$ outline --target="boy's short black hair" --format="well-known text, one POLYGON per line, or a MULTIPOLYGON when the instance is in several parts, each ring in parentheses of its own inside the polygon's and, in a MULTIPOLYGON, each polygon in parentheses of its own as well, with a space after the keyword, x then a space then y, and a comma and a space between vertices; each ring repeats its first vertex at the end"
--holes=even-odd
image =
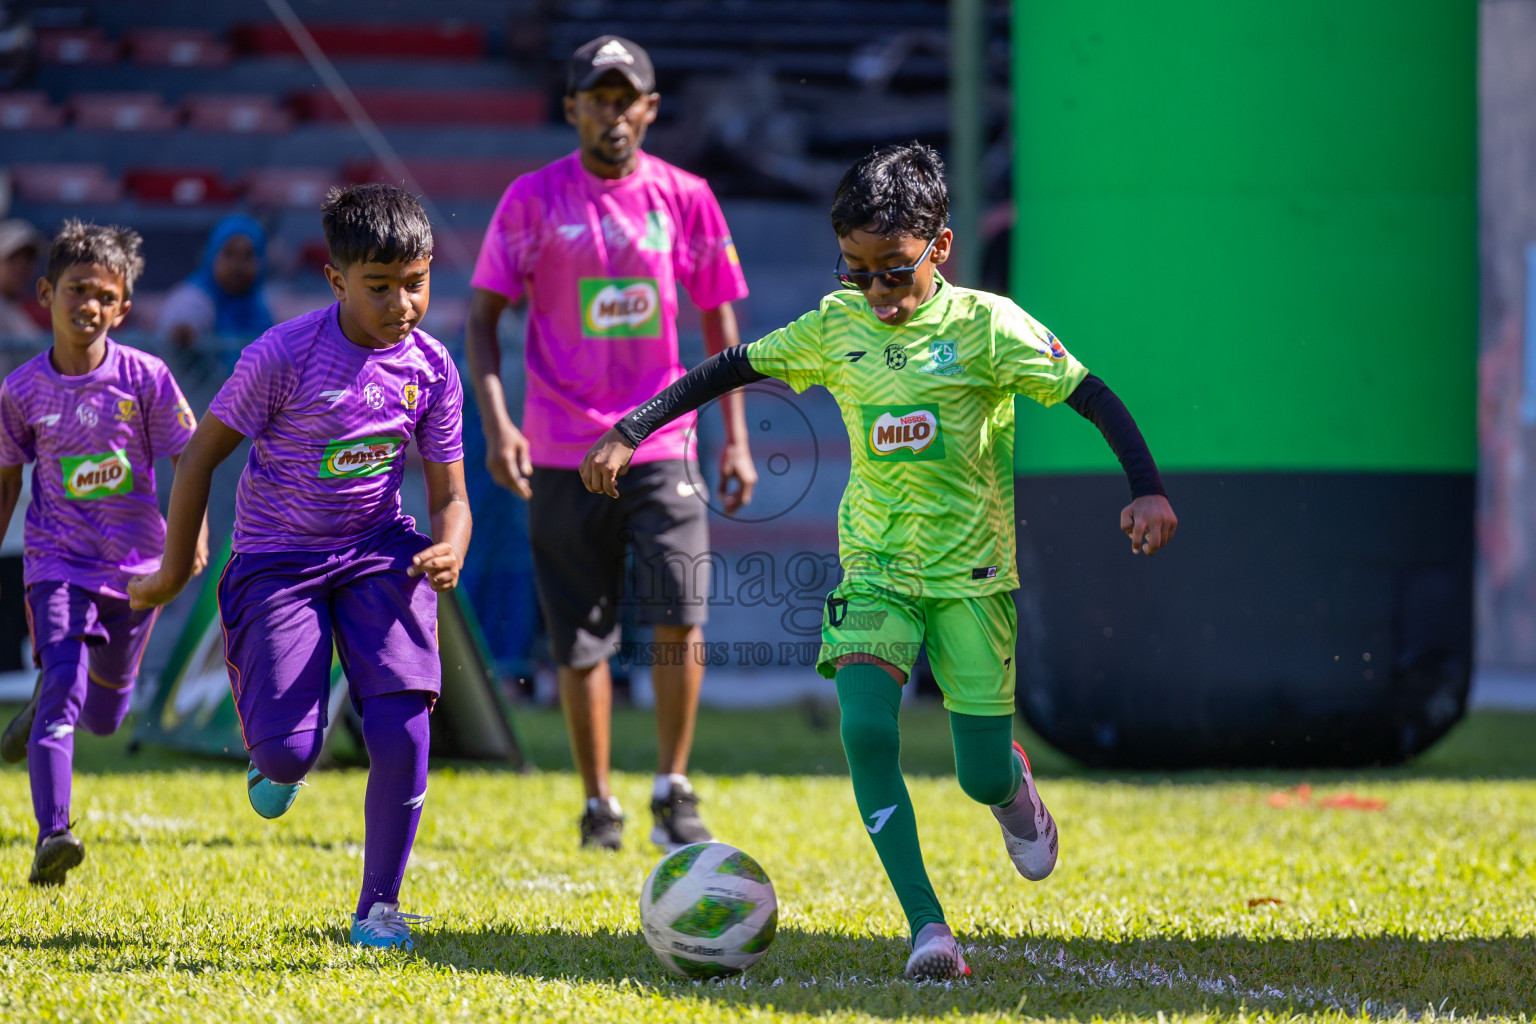
POLYGON ((75 219, 65 220, 60 230, 50 243, 45 277, 51 285, 56 285, 63 273, 72 266, 98 264, 121 276, 124 283, 125 298, 131 297, 136 280, 143 273, 142 238, 135 230, 115 225, 104 226, 75 219))
POLYGON ((880 146, 858 161, 845 173, 836 190, 831 211, 833 227, 839 237, 845 237, 855 230, 862 229, 881 235, 902 234, 926 240, 932 239, 945 228, 948 218, 948 197, 943 161, 932 147, 913 142, 880 146))
POLYGON ((407 262, 430 257, 434 249, 431 224, 419 201, 405 189, 394 185, 371 183, 330 189, 321 207, 323 229, 332 265, 341 270, 358 263, 369 262, 383 263, 407 262))

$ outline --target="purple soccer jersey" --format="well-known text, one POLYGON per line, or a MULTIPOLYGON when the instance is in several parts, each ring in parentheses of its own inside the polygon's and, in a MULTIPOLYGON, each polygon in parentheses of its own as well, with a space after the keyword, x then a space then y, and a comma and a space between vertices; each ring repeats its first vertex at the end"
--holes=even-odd
POLYGON ((387 349, 369 349, 347 340, 340 327, 338 303, 271 328, 243 351, 233 374, 210 404, 210 414, 254 442, 238 487, 232 547, 242 553, 333 550, 348 546, 394 523, 412 523, 402 511, 400 497, 406 445, 413 437, 424 460, 443 463, 462 460, 462 388, 454 363, 441 343, 419 330, 387 349))
POLYGON ((156 499, 154 458, 179 455, 192 435, 196 419, 167 367, 158 357, 107 340, 106 356, 99 368, 83 376, 63 376, 53 366, 49 349, 10 373, 0 386, 0 465, 33 463, 32 496, 24 527, 24 582, 64 581, 93 592, 126 599, 127 578, 159 569, 166 530, 156 499))

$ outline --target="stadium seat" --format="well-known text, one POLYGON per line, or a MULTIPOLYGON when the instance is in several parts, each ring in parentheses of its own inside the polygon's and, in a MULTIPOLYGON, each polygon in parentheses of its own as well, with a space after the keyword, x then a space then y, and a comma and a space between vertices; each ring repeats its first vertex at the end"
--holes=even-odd
POLYGON ((46 92, 0 92, 0 130, 48 130, 58 128, 64 120, 63 110, 50 104, 46 92))
MULTIPOLYGON (((546 100, 542 92, 533 90, 450 89, 361 89, 354 92, 363 109, 380 124, 411 124, 540 125, 545 122, 546 100)), ((290 95, 289 106, 304 120, 339 121, 348 119, 345 110, 330 93, 315 89, 290 95)))
POLYGON ((183 102, 188 127, 194 131, 225 133, 274 134, 288 131, 293 121, 291 113, 277 105, 273 97, 263 94, 204 94, 188 96, 183 102))
MULTIPOLYGON (((516 177, 544 166, 547 161, 535 158, 514 158, 421 158, 404 160, 405 166, 417 186, 432 199, 497 199, 516 177)), ((366 161, 347 165, 348 178, 354 182, 399 182, 399 176, 377 161, 366 161)))
POLYGON ((332 169, 318 168, 288 167, 284 168, 262 168, 251 171, 245 179, 246 197, 253 206, 273 208, 305 208, 318 210, 326 191, 334 185, 342 184, 343 176, 332 169))
MULTIPOLYGON (((478 59, 485 54, 485 32, 480 26, 460 23, 445 24, 429 23, 314 23, 306 25, 317 44, 329 57, 409 59, 478 59)), ((253 55, 294 55, 300 52, 285 29, 276 23, 262 22, 236 25, 231 28, 229 38, 236 52, 253 55)))
POLYGON ((18 197, 28 201, 43 203, 115 203, 122 198, 122 185, 102 164, 15 164, 11 169, 18 197))
POLYGON ((230 47, 210 30, 148 28, 131 30, 123 35, 123 44, 133 62, 140 65, 190 67, 222 67, 230 62, 230 47))
POLYGON ((238 197, 240 189, 224 181, 217 170, 209 168, 178 168, 145 167, 129 169, 124 176, 125 185, 137 200, 147 203, 164 203, 187 206, 227 203, 238 197))
POLYGON ((177 111, 165 105, 161 96, 156 93, 78 93, 70 101, 76 127, 81 130, 143 132, 168 131, 175 127, 179 119, 177 111))
POLYGON ((80 28, 82 29, 40 30, 37 36, 38 59, 43 63, 80 65, 85 64, 112 64, 118 60, 119 46, 108 38, 100 28, 80 28))

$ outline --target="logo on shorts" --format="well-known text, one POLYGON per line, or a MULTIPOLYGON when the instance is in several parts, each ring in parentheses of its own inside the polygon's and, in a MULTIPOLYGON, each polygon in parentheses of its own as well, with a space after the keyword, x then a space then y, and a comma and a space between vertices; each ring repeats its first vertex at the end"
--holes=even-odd
POLYGON ((407 410, 414 410, 417 406, 421 391, 418 385, 413 383, 403 385, 401 392, 401 397, 402 403, 407 410))
POLYGON ((361 439, 332 441, 326 447, 318 475, 321 479, 370 476, 389 471, 406 443, 400 439, 383 437, 369 437, 361 439))
POLYGON ((98 414, 94 408, 86 404, 81 403, 76 409, 76 415, 78 420, 83 426, 90 427, 95 427, 98 422, 98 414))
POLYGON ((376 410, 382 408, 384 403, 384 390, 378 383, 369 383, 364 387, 363 397, 366 404, 371 408, 376 410))
POLYGON ((944 451, 938 414, 935 410, 918 406, 896 407, 865 406, 864 418, 871 454, 894 461, 922 461, 944 458, 944 451))
POLYGON ((582 278, 578 283, 583 312, 584 338, 652 338, 660 336, 660 298, 656 280, 652 278, 582 278))
POLYGON ((67 497, 72 500, 92 500, 130 492, 133 487, 133 471, 124 449, 116 449, 111 452, 73 457, 61 457, 62 475, 67 497))
POLYGON ((116 409, 115 418, 118 422, 128 422, 132 420, 136 412, 134 399, 119 399, 115 404, 116 409))

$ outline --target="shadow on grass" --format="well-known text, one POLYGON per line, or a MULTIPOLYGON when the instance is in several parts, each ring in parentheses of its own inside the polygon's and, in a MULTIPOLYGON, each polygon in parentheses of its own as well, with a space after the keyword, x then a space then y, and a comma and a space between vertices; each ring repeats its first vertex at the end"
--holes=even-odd
POLYGON ((1151 938, 1125 942, 1041 939, 1001 935, 961 936, 974 974, 966 981, 914 985, 901 978, 909 948, 902 939, 782 930, 767 958, 742 977, 710 982, 684 981, 665 972, 637 933, 533 931, 512 928, 459 932, 425 928, 417 952, 428 961, 463 971, 496 973, 639 988, 666 997, 811 1014, 850 1010, 883 1018, 1022 1011, 1031 1017, 1056 1016, 1085 1020, 1119 1014, 1155 1017, 1160 1013, 1231 1012, 1258 1009, 1297 1012, 1336 1010, 1377 1016, 1434 1009, 1438 1014, 1516 1015, 1536 1004, 1536 984, 1529 967, 1536 959, 1536 939, 1526 936, 1438 942, 1391 936, 1288 940, 1151 938))
MULTIPOLYGON (((1243 782, 1289 786, 1301 781, 1321 782, 1368 779, 1536 779, 1536 714, 1477 712, 1459 723, 1444 740, 1407 766, 1325 771, 1275 770, 1144 772, 1089 770, 1053 749, 1015 718, 1015 732, 1029 750, 1036 774, 1043 780, 1068 777, 1155 785, 1170 780, 1185 785, 1243 782)), ((704 709, 700 713, 691 765, 698 774, 847 775, 838 727, 838 712, 834 702, 814 701, 783 708, 742 710, 704 709)), ((150 746, 128 753, 135 720, 131 718, 114 737, 76 736, 76 769, 81 773, 126 774, 172 771, 241 772, 245 764, 243 750, 238 758, 216 759, 150 746)), ((916 705, 902 708, 902 761, 906 773, 916 776, 953 776, 954 762, 947 712, 935 705, 916 705)), ((563 719, 557 709, 521 707, 514 714, 531 763, 544 770, 569 771, 573 769, 563 719)), ((647 709, 619 708, 613 716, 612 767, 616 770, 648 773, 655 768, 655 714, 647 709)), ((510 767, 491 762, 443 762, 465 771, 512 772, 510 767)), ((0 775, 25 772, 25 765, 0 765, 0 775)), ((0 708, 0 721, 8 720, 12 709, 0 708)))

